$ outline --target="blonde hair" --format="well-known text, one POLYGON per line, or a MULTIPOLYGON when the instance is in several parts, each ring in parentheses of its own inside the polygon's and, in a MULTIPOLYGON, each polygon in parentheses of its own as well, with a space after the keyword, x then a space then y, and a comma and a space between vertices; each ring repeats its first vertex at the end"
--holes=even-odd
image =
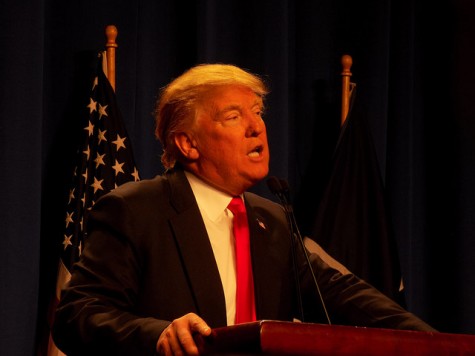
POLYGON ((179 157, 179 152, 175 145, 174 138, 175 133, 184 131, 188 124, 189 126, 195 117, 198 102, 210 89, 218 86, 231 85, 241 85, 247 87, 264 99, 268 91, 267 87, 261 78, 242 69, 236 66, 227 64, 200 64, 188 70, 161 90, 159 99, 157 102, 155 113, 155 135, 162 145, 163 151, 161 158, 162 163, 166 169, 173 168, 179 157))

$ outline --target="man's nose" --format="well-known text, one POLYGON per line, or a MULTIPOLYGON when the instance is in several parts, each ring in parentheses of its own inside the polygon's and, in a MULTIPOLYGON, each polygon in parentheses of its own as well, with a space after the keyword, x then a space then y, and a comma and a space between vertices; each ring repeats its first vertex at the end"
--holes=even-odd
POLYGON ((265 127, 265 126, 264 122, 260 116, 257 116, 253 114, 254 115, 249 115, 248 121, 248 125, 246 133, 246 136, 249 137, 257 136, 262 133, 265 127))

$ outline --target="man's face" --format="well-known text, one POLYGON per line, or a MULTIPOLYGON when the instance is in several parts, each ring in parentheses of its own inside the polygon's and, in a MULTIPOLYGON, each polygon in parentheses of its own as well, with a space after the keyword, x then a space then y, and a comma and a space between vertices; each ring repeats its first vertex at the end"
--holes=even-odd
POLYGON ((199 157, 196 163, 197 170, 195 174, 219 189, 234 195, 239 194, 264 178, 268 174, 269 158, 269 151, 265 124, 262 117, 263 111, 263 104, 262 99, 249 89, 241 86, 231 85, 216 88, 211 90, 202 101, 192 131, 199 157))

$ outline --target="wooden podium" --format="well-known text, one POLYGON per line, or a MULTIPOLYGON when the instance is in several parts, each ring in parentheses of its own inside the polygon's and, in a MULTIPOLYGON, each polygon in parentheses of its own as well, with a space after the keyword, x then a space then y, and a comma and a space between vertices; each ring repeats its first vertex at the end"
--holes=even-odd
POLYGON ((343 326, 334 326, 318 324, 271 321, 264 320, 255 322, 214 329, 209 337, 203 338, 198 336, 195 339, 202 355, 290 355, 294 356, 305 355, 386 355, 475 355, 475 335, 438 333, 343 326))

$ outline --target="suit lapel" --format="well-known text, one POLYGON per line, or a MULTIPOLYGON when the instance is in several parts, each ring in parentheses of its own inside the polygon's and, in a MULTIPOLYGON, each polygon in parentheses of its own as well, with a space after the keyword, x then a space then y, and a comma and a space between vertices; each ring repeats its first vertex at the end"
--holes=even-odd
POLYGON ((183 267, 188 278, 191 290, 194 295, 198 313, 211 327, 226 326, 226 314, 224 292, 212 249, 199 209, 193 196, 192 191, 183 173, 179 172, 171 177, 170 182, 172 190, 172 203, 175 207, 178 214, 169 220, 174 232, 178 248, 182 256, 183 267))
POLYGON ((272 227, 266 219, 266 218, 253 209, 252 203, 246 201, 246 207, 248 216, 251 240, 251 250, 253 265, 253 273, 256 295, 256 312, 258 320, 271 317, 278 315, 277 307, 274 302, 280 294, 281 286, 281 277, 278 271, 275 267, 280 264, 275 260, 279 258, 278 250, 275 249, 272 239, 272 227))

